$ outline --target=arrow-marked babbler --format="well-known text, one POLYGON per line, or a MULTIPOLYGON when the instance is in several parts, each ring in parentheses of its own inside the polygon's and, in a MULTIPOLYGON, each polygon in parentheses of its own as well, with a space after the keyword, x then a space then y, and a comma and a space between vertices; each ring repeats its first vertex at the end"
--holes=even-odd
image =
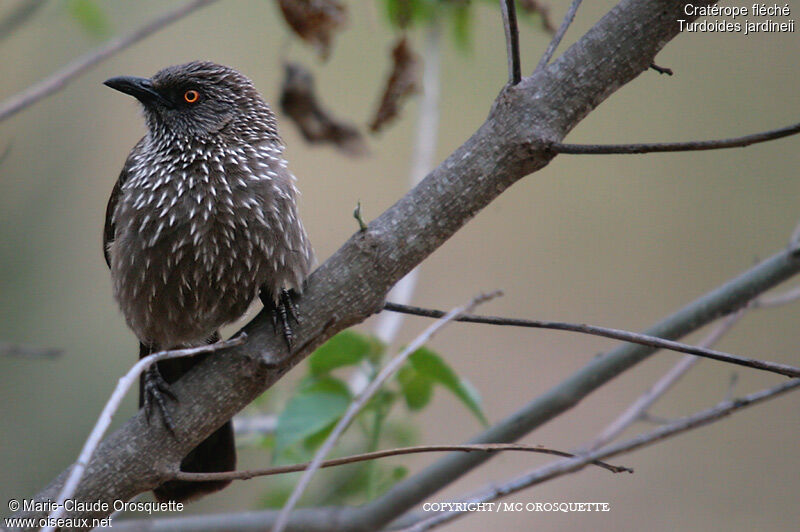
MULTIPOLYGON (((140 357, 158 350, 200 345, 218 340, 218 328, 241 317, 257 295, 272 311, 290 347, 293 339, 290 319, 295 316, 291 291, 300 291, 313 262, 313 253, 297 211, 295 179, 287 169, 275 116, 248 78, 233 69, 209 62, 193 62, 163 69, 151 78, 117 77, 105 81, 105 85, 135 97, 142 104, 148 133, 132 149, 112 192, 106 212, 103 250, 112 275, 114 295, 128 324, 140 341, 140 357)), ((174 398, 168 387, 203 357, 164 360, 145 373, 140 384, 140 400, 150 421, 151 409, 157 408, 167 428, 173 431, 165 400, 174 398)), ((181 471, 212 472, 234 470, 236 457, 230 420, 182 459, 181 471)), ((224 488, 229 482, 190 482, 170 481, 153 490, 159 500, 184 500, 224 488)))

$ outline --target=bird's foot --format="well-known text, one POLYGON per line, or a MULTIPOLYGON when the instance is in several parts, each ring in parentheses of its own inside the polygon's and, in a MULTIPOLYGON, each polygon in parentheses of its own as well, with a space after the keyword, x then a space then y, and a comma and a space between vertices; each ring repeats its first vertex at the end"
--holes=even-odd
POLYGON ((149 425, 150 419, 154 408, 158 409, 165 426, 172 435, 175 436, 174 423, 166 407, 166 400, 178 401, 176 397, 170 389, 169 384, 163 377, 155 364, 149 367, 144 374, 144 404, 145 416, 149 425))
POLYGON ((276 333, 279 325, 290 351, 294 345, 295 335, 291 323, 292 319, 296 323, 300 324, 296 306, 293 300, 293 293, 286 289, 282 289, 277 302, 273 304, 273 327, 276 333))

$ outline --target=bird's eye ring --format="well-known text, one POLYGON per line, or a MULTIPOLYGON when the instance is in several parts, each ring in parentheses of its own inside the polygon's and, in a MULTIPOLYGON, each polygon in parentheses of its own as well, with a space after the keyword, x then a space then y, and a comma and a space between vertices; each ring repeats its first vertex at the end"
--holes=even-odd
POLYGON ((187 90, 184 94, 184 100, 188 103, 194 103, 198 101, 199 97, 200 96, 198 91, 194 90, 187 90))

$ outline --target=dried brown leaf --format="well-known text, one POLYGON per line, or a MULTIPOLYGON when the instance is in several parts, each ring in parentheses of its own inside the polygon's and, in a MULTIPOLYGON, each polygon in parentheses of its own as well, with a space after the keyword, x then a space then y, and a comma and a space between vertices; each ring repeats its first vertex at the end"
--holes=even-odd
POLYGON ((538 0, 520 0, 520 6, 525 12, 539 14, 542 20, 543 29, 550 34, 554 34, 558 27, 554 25, 550 16, 550 6, 538 0))
POLYGON ((336 119, 320 105, 316 95, 313 74, 298 63, 285 63, 285 76, 281 93, 280 102, 281 110, 296 124, 305 140, 311 143, 330 143, 346 154, 352 156, 359 156, 367 153, 367 148, 361 133, 355 126, 336 119))
POLYGON ((339 0, 278 0, 279 7, 287 23, 300 38, 312 45, 324 60, 329 56, 333 35, 346 23, 347 14, 345 5, 339 0))
POLYGON ((419 57, 411 48, 406 38, 402 36, 392 50, 393 67, 385 88, 379 107, 369 127, 372 132, 378 132, 399 115, 402 106, 407 98, 420 90, 420 71, 421 61, 419 57))

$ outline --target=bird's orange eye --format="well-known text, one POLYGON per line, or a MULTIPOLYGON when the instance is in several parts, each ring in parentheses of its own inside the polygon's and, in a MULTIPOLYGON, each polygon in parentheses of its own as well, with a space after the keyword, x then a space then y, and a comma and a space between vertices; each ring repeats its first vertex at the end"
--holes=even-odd
POLYGON ((199 92, 195 90, 189 90, 184 93, 184 100, 188 103, 194 103, 198 101, 199 97, 199 92))

